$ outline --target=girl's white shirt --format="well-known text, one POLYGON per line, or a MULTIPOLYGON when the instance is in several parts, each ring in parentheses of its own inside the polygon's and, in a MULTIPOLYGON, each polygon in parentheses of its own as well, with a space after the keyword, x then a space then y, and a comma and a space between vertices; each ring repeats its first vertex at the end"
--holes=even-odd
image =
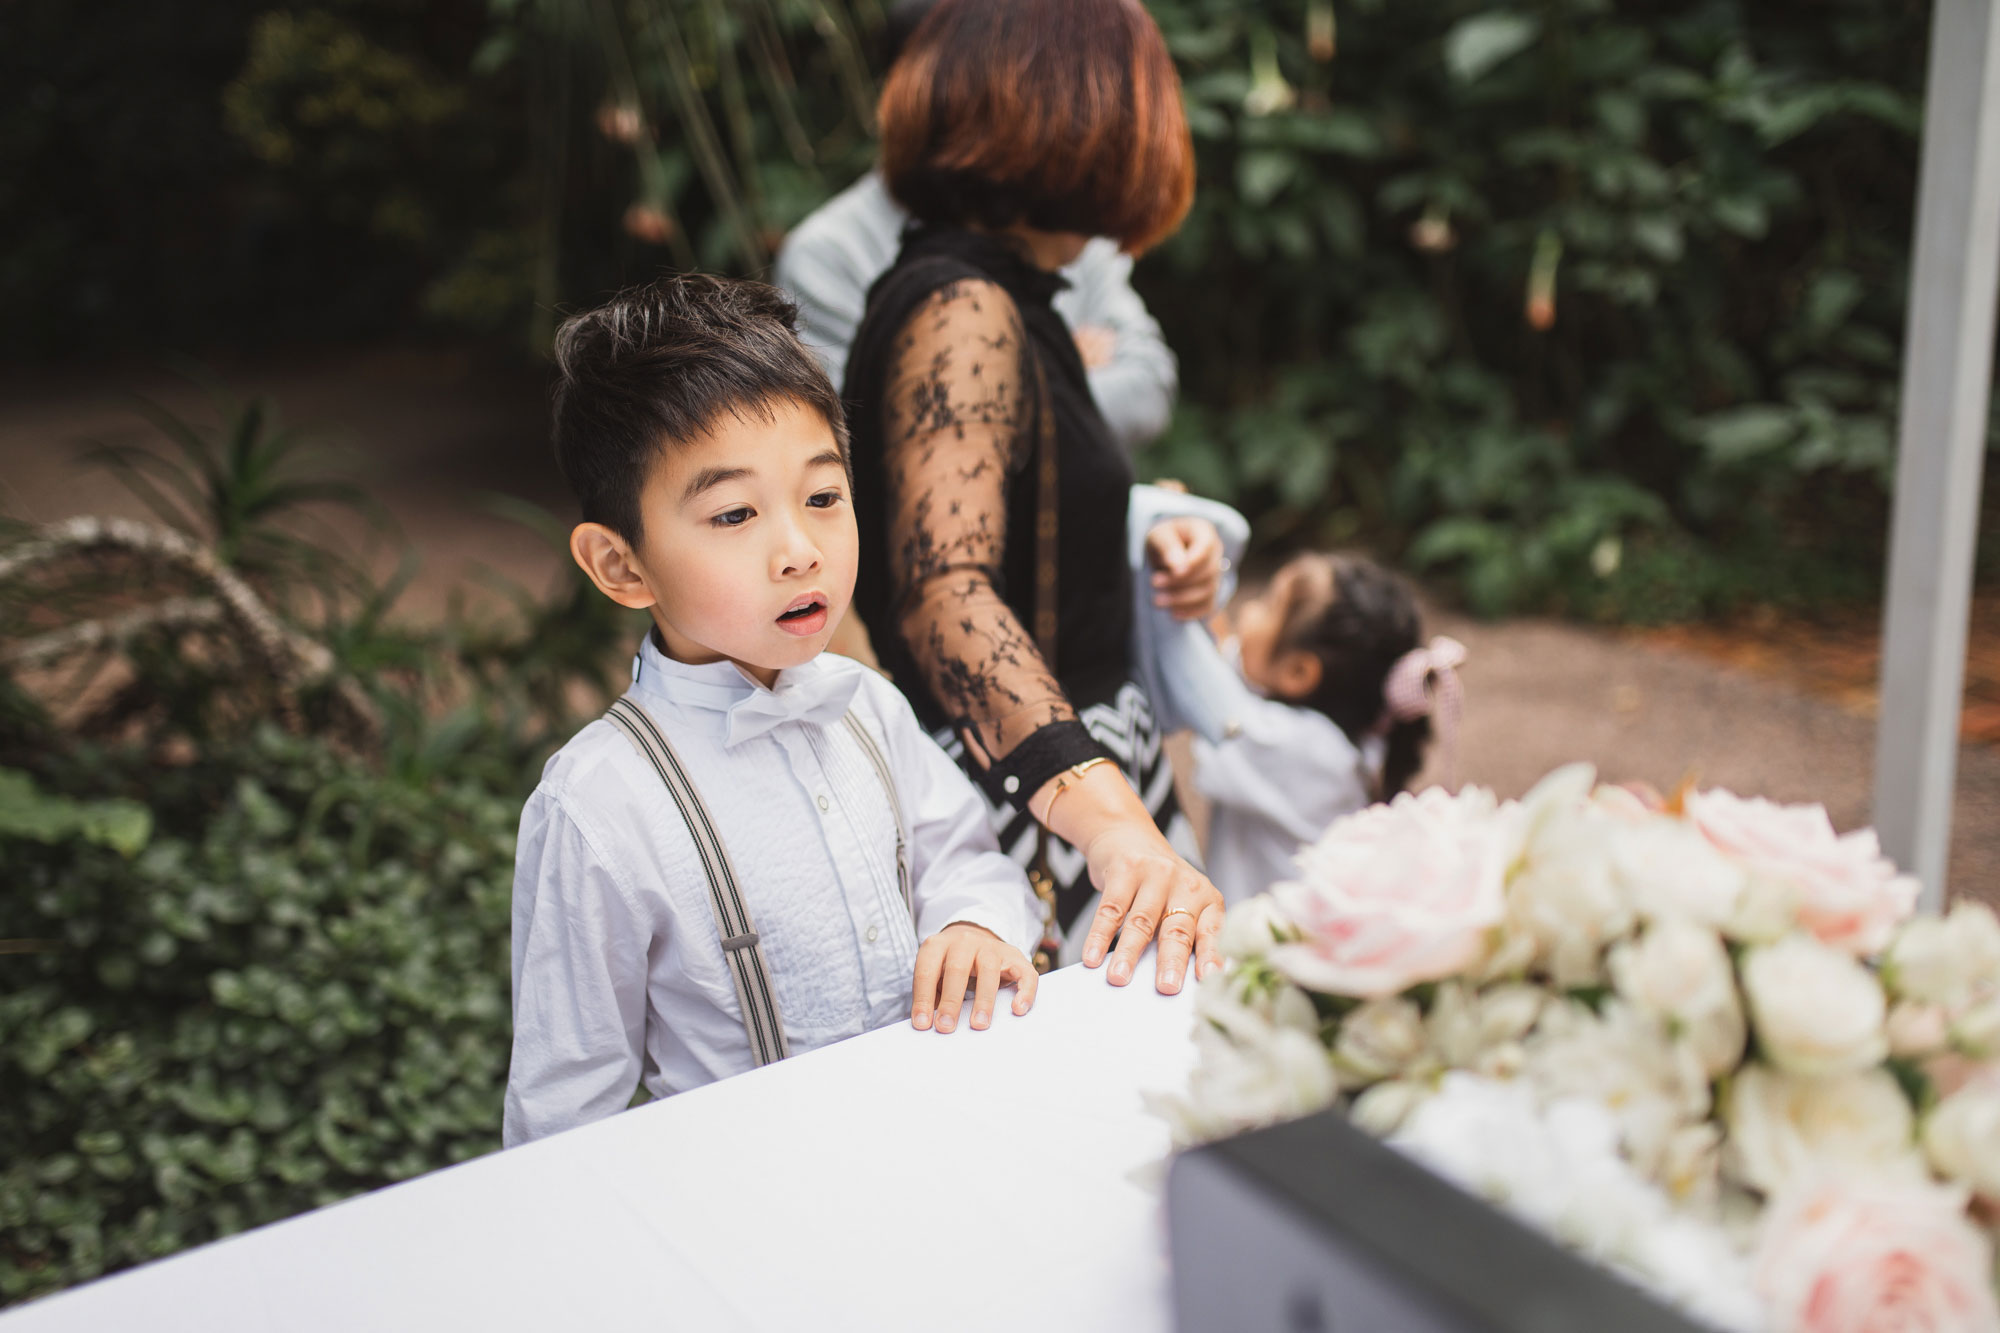
POLYGON ((1205 858, 1208 875, 1231 905, 1253 896, 1296 874, 1295 857, 1300 847, 1320 837, 1334 820, 1370 805, 1386 751, 1381 737, 1367 737, 1358 748, 1340 727, 1321 712, 1262 697, 1245 684, 1227 700, 1228 719, 1219 739, 1193 737, 1194 784, 1211 805, 1205 858))
MULTIPOLYGON (((763 687, 730 662, 690 665, 667 658, 648 637, 635 660, 630 697, 667 733, 727 846, 771 972, 790 1048, 794 1055, 907 1018, 918 942, 953 922, 971 922, 1027 952, 1034 943, 1040 913, 1022 871, 1000 851, 976 789, 921 728, 905 699, 887 680, 848 659, 827 654, 780 673, 773 689, 763 687), (851 708, 881 748, 894 776, 906 824, 915 922, 903 906, 896 873, 894 816, 876 771, 840 719, 851 708)), ((710 904, 708 882, 684 820, 661 780, 618 728, 600 718, 585 727, 550 760, 521 817, 513 895, 514 1046, 504 1110, 504 1142, 511 1146, 622 1111, 640 1082, 658 1098, 755 1067, 710 904)))

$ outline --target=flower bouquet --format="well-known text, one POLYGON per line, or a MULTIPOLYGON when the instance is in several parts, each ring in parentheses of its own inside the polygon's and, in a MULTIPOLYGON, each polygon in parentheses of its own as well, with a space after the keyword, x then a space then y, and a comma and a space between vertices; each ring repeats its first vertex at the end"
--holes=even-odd
POLYGON ((1945 916, 1913 915, 1918 888, 1883 857, 1872 831, 1837 835, 1823 810, 1690 789, 1667 801, 1645 790, 1598 784, 1587 765, 1554 772, 1520 802, 1434 789, 1346 817, 1299 855, 1299 877, 1230 910, 1222 944, 1230 964, 1198 989, 1197 1065, 1185 1092, 1155 1100, 1182 1143, 1202 1142, 1331 1107, 1446 1176, 1714 1326, 1736 1330, 1999 1330, 1993 1227, 2000 1218, 2000 923, 1986 906, 1961 901, 1945 916))

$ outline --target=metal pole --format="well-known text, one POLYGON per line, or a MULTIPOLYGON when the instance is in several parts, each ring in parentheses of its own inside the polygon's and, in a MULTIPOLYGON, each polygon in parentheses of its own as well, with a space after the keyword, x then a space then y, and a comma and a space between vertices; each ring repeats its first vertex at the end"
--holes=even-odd
POLYGON ((1887 853, 1922 881, 1926 905, 1939 906, 1944 896, 1994 335, 1996 270, 2000 270, 2000 23, 1987 0, 1935 0, 1899 430, 1899 454, 1885 610, 1874 802, 1876 824, 1887 853))

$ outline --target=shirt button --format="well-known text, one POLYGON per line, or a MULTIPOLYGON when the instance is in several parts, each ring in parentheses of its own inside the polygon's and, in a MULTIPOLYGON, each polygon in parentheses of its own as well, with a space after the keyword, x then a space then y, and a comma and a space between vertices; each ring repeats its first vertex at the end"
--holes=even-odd
POLYGON ((1017 793, 1020 787, 1020 778, 1015 775, 1008 775, 1003 782, 1003 788, 1009 795, 1017 793))
POLYGON ((876 926, 871 925, 866 932, 866 938, 868 942, 875 942, 878 937, 879 930, 876 926))
POLYGON ((830 810, 830 803, 827 797, 823 794, 817 797, 818 807, 824 812, 830 810))

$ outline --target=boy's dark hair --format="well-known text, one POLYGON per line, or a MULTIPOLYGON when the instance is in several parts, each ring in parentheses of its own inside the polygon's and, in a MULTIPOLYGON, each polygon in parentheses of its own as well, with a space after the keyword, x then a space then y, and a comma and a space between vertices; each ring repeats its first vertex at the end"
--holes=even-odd
MULTIPOLYGON (((1384 681, 1399 658, 1421 644, 1421 619, 1413 592, 1403 580, 1371 561, 1354 556, 1332 556, 1333 594, 1319 607, 1309 608, 1283 626, 1280 647, 1311 652, 1322 665, 1317 688, 1297 703, 1322 711, 1358 745, 1385 715, 1384 681)), ((1424 748, 1432 732, 1428 717, 1395 723, 1387 733, 1381 797, 1385 799, 1405 789, 1421 768, 1424 748)))
POLYGON ((660 451, 707 434, 724 413, 769 416, 773 402, 790 399, 823 417, 845 456, 847 438, 841 401, 817 360, 796 338, 796 307, 775 288, 762 283, 690 273, 624 291, 597 308, 568 319, 556 333, 554 348, 558 377, 554 391, 553 443, 556 460, 587 521, 601 523, 635 544, 644 532, 639 500, 649 469, 660 451))

